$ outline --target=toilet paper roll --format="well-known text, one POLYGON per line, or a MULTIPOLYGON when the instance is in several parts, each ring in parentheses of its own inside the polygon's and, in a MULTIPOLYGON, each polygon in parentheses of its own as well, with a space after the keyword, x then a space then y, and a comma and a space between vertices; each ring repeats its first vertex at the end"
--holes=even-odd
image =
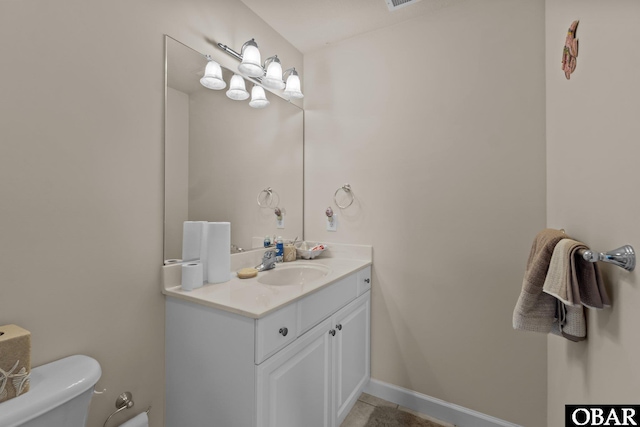
POLYGON ((193 262, 189 263, 182 264, 182 279, 181 283, 182 289, 186 291, 190 291, 200 287, 203 285, 203 265, 199 262, 193 262))
POLYGON ((230 222, 211 222, 206 225, 207 233, 207 266, 208 272, 207 277, 208 283, 220 283, 229 281, 231 277, 230 246, 230 222))
POLYGON ((121 425, 120 427, 148 427, 148 416, 146 412, 142 412, 136 416, 121 425))
POLYGON ((201 260, 201 243, 203 232, 203 222, 199 221, 185 221, 183 225, 183 235, 182 256, 182 260, 186 261, 201 260))

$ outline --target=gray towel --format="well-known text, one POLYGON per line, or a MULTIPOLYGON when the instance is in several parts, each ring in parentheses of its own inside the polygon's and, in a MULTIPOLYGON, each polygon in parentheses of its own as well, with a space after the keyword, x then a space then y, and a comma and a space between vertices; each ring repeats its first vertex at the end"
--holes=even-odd
POLYGON ((549 333, 556 317, 556 299, 552 296, 543 292, 543 288, 553 251, 557 243, 567 236, 560 230, 546 229, 538 233, 533 243, 527 264, 520 295, 513 313, 513 329, 549 333))
POLYGON ((576 271, 581 303, 588 308, 601 309, 610 307, 611 303, 607 292, 597 263, 593 263, 585 260, 582 255, 584 251, 580 250, 575 255, 575 261, 577 265, 576 271))
POLYGON ((586 319, 582 305, 571 306, 563 304, 561 301, 557 300, 557 306, 556 319, 553 324, 550 332, 555 335, 561 336, 571 341, 576 342, 585 340, 587 331, 586 324, 586 319))
POLYGON ((551 333, 562 336, 572 341, 580 341, 586 339, 586 320, 583 307, 601 309, 610 306, 610 301, 607 293, 597 264, 586 261, 583 257, 584 250, 588 249, 583 243, 569 239, 562 239, 555 247, 551 259, 548 273, 542 291, 557 298, 555 321, 552 326, 551 333))

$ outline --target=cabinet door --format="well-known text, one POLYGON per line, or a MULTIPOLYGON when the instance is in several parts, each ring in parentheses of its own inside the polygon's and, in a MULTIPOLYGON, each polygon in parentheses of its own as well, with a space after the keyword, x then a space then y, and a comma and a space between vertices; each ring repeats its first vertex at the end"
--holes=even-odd
POLYGON ((337 331, 333 341, 334 396, 333 400, 335 407, 334 411, 336 415, 335 426, 339 426, 351 409, 363 387, 370 377, 370 291, 366 293, 338 312, 332 318, 333 322, 332 327, 337 331))
POLYGON ((257 427, 331 427, 331 361, 332 363, 330 340, 331 319, 326 319, 290 345, 256 367, 257 395, 257 427))

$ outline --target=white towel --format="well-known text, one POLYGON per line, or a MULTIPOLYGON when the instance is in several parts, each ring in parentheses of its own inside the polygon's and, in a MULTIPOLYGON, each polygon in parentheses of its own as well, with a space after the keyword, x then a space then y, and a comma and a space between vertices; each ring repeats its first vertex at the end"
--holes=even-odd
POLYGON ((554 248, 546 278, 543 287, 543 292, 547 293, 569 306, 573 306, 580 305, 579 285, 576 276, 576 268, 574 255, 577 250, 588 248, 583 243, 567 238, 560 241, 554 248))
POLYGON ((119 427, 148 427, 148 416, 146 412, 143 412, 138 415, 124 423, 119 427))

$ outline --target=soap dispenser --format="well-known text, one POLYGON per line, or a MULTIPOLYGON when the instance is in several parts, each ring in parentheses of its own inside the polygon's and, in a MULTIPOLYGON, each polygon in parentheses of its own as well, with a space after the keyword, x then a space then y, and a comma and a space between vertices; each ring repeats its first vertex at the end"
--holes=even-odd
POLYGON ((278 236, 276 240, 276 262, 283 262, 284 252, 284 247, 283 240, 281 236, 278 236))

